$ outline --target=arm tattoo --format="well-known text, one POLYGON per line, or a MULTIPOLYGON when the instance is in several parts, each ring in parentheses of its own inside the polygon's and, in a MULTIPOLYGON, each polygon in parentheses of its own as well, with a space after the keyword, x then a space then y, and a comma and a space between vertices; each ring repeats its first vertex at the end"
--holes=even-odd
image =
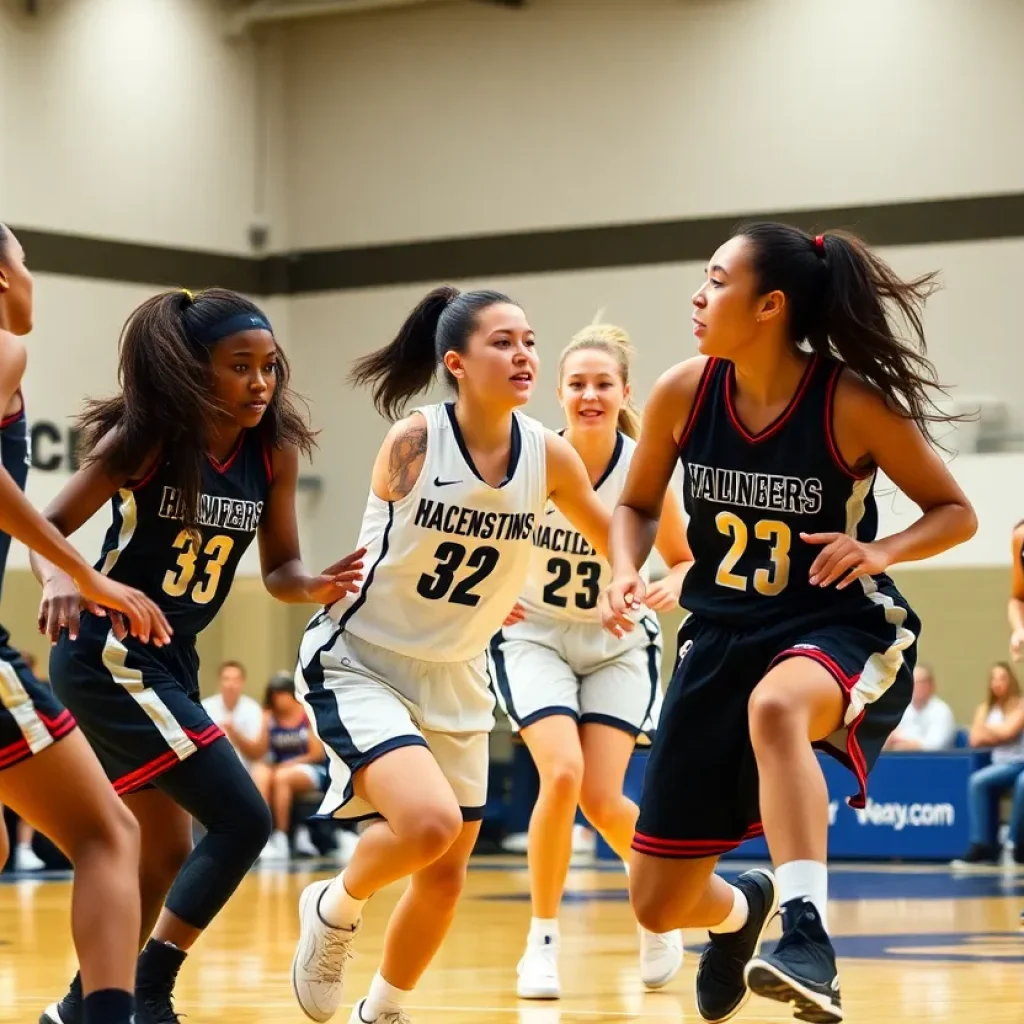
POLYGON ((412 489, 418 477, 427 448, 427 427, 416 425, 411 426, 395 439, 389 456, 388 475, 389 487, 397 498, 405 497, 412 489))

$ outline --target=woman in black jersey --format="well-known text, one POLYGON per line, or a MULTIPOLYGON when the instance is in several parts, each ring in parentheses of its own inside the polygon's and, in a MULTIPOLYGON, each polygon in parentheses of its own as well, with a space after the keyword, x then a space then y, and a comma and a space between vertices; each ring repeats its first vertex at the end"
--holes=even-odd
MULTIPOLYGON (((299 450, 309 453, 314 436, 294 406, 287 364, 267 318, 255 304, 232 292, 212 289, 198 294, 171 290, 147 300, 130 316, 121 340, 118 396, 89 403, 80 421, 85 441, 84 464, 45 512, 61 534, 70 535, 110 500, 113 514, 98 567, 108 578, 136 585, 159 605, 176 631, 171 645, 159 649, 142 646, 115 623, 79 610, 79 597, 67 577, 40 557, 32 563, 44 587, 39 627, 55 641, 49 672, 55 691, 75 714, 109 776, 141 826, 141 950, 136 975, 136 1024, 169 1024, 177 1020, 170 997, 186 953, 232 894, 260 853, 272 830, 269 810, 227 739, 199 703, 197 634, 212 621, 226 596, 241 555, 258 534, 264 584, 273 597, 286 602, 329 604, 355 588, 361 556, 354 553, 316 577, 308 574, 300 558, 295 511, 299 450), (191 816, 205 826, 206 834, 192 850, 191 816)), ((75 1024, 82 1015, 78 977, 66 997, 43 1014, 54 1024, 75 1024)))
MULTIPOLYGON (((134 933, 139 921, 139 898, 131 879, 138 865, 138 829, 113 793, 96 758, 70 715, 32 672, 22 655, 10 645, 8 632, 0 624, 0 800, 56 843, 75 866, 71 928, 83 968, 84 1018, 88 1024, 129 1024, 133 1008, 134 933)), ((133 635, 162 643, 170 640, 170 630, 158 608, 141 593, 99 575, 27 500, 23 493, 28 473, 29 441, 21 383, 28 355, 22 338, 31 331, 33 320, 33 283, 20 243, 11 231, 0 224, 0 578, 2 582, 12 536, 49 557, 68 573, 98 613, 102 605, 128 612, 133 635)), ((7 838, 0 810, 0 868, 8 857, 7 838)))
POLYGON ((603 621, 614 631, 630 627, 626 612, 644 599, 638 570, 651 549, 664 494, 677 458, 684 464, 688 538, 695 560, 684 582, 681 602, 690 614, 680 631, 679 657, 650 759, 633 848, 630 896, 641 925, 658 933, 681 927, 710 927, 711 936, 697 973, 697 1007, 705 1022, 725 1021, 754 993, 793 1005, 800 1020, 831 1023, 842 1019, 838 977, 826 929, 828 797, 812 745, 819 744, 850 767, 860 784, 853 806, 863 806, 867 774, 910 699, 919 621, 884 572, 895 563, 928 558, 972 537, 977 524, 970 504, 926 438, 929 423, 943 418, 929 401, 936 374, 925 356, 920 306, 934 284, 932 275, 905 282, 859 239, 839 232, 814 237, 786 224, 762 223, 746 227, 717 250, 693 299, 693 323, 701 354, 664 373, 646 405, 639 445, 610 532, 614 580, 602 599, 603 621), (872 483, 881 469, 924 513, 907 529, 877 542, 872 483), (718 858, 764 828, 777 873, 749 871, 732 886, 713 874, 718 858), (785 933, 773 955, 757 956, 764 929, 781 902, 785 933), (897 316, 909 327, 912 343, 896 334, 897 316))

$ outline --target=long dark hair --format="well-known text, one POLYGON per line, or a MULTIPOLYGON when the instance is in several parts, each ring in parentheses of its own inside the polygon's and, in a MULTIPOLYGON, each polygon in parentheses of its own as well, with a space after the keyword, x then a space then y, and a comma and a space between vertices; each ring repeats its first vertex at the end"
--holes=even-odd
MULTIPOLYGON (((136 473, 154 451, 171 466, 172 481, 181 493, 185 529, 197 527, 202 467, 207 451, 207 439, 224 412, 211 392, 209 347, 196 340, 212 327, 242 313, 267 320, 260 308, 239 294, 221 289, 211 289, 195 294, 180 290, 163 292, 143 302, 128 318, 120 337, 118 377, 122 393, 107 399, 90 399, 77 422, 82 436, 84 464, 100 459, 111 476, 136 473), (113 431, 110 441, 98 455, 95 446, 113 431)), ((290 367, 279 346, 277 350, 277 382, 271 401, 255 431, 272 448, 292 444, 308 455, 312 451, 315 435, 295 405, 295 396, 289 387, 290 367)))
POLYGON ((781 290, 788 300, 790 339, 797 343, 806 340, 815 353, 839 359, 878 390, 891 407, 914 421, 928 436, 930 424, 958 419, 936 409, 932 395, 942 391, 932 362, 927 358, 922 313, 924 302, 937 289, 937 274, 929 273, 905 281, 859 237, 841 230, 814 236, 792 226, 771 221, 744 225, 736 232, 752 243, 754 269, 760 293, 781 290), (900 323, 910 337, 901 337, 900 323))
POLYGON ((994 663, 990 669, 985 703, 988 710, 991 710, 995 702, 995 698, 992 691, 992 676, 996 670, 1003 670, 1008 675, 1008 691, 1003 703, 1005 705, 1011 702, 1015 704, 1020 698, 1021 690, 1019 681, 1011 665, 1003 660, 994 663))
MULTIPOLYGON (((372 386, 374 403, 378 411, 389 420, 397 419, 413 396, 428 389, 447 351, 463 353, 476 326, 478 314, 493 305, 513 301, 498 291, 485 290, 461 293, 453 286, 441 286, 428 293, 411 312, 392 342, 383 348, 357 360, 350 375, 350 381, 357 386, 372 386)), ((454 386, 456 380, 445 370, 448 382, 454 386)))

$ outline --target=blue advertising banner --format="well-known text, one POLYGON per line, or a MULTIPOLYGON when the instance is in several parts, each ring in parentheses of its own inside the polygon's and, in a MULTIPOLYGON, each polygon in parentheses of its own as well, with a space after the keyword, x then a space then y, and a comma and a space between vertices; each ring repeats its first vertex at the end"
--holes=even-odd
MULTIPOLYGON (((962 750, 938 753, 897 753, 882 755, 870 776, 867 807, 855 811, 845 801, 857 790, 854 775, 827 754, 819 754, 829 793, 829 859, 886 860, 896 859, 949 861, 964 854, 969 847, 968 780, 972 771, 986 763, 986 754, 962 750)), ((646 757, 638 755, 633 758, 626 782, 626 792, 636 799, 640 792, 646 757)), ((727 856, 735 858, 768 859, 767 845, 763 838, 749 841, 727 856)), ((598 843, 598 857, 615 857, 603 842, 598 843)))

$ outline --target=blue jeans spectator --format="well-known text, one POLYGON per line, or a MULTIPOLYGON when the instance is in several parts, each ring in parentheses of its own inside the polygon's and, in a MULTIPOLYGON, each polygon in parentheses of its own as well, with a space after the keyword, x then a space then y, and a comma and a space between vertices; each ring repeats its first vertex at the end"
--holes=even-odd
POLYGON ((1009 835, 1015 838, 1021 836, 1021 825, 1024 818, 1024 761, 1014 761, 990 765, 973 773, 969 781, 969 801, 971 817, 971 843, 989 848, 998 846, 998 801, 1007 789, 1013 789, 1013 806, 1009 835))

